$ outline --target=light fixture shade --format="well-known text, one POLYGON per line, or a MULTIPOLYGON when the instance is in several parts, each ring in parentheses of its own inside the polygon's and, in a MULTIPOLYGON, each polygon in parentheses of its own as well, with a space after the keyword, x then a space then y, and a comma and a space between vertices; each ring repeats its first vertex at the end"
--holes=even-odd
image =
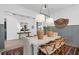
POLYGON ((35 21, 38 22, 44 22, 45 20, 45 16, 41 14, 40 14, 36 16, 35 21))
POLYGON ((46 21, 47 24, 54 23, 53 18, 47 18, 46 21))
POLYGON ((54 26, 54 22, 53 18, 47 18, 46 20, 46 24, 52 26, 54 26))

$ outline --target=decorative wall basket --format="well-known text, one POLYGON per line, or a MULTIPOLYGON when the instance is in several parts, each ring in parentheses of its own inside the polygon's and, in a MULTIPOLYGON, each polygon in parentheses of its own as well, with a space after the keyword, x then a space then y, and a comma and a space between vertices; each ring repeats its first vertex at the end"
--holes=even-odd
POLYGON ((43 39, 44 35, 44 31, 40 29, 38 30, 37 31, 37 35, 38 39, 43 39))
POLYGON ((69 19, 61 18, 60 18, 55 21, 54 22, 55 26, 58 28, 63 28, 67 26, 69 22, 69 19))

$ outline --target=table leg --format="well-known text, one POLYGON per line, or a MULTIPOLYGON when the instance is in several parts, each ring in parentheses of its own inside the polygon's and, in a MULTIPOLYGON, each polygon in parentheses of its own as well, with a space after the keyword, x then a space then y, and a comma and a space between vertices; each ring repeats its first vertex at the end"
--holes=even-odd
POLYGON ((34 55, 34 47, 32 43, 31 48, 32 46, 32 55, 34 55))

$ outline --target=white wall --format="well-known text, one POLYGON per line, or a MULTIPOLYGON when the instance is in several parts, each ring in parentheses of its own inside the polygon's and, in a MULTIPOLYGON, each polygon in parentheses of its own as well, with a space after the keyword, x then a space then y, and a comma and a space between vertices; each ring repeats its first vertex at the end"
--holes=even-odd
MULTIPOLYGON (((4 11, 8 11, 18 14, 29 16, 35 17, 36 14, 38 14, 34 12, 24 8, 18 5, 0 5, 0 24, 3 24, 4 18, 8 19, 7 20, 7 40, 16 39, 18 38, 17 33, 18 31, 19 33, 19 30, 17 26, 18 23, 19 25, 18 20, 18 19, 12 15, 10 14, 5 13, 4 11)), ((31 30, 31 32, 33 32, 34 35, 35 31, 33 31, 37 29, 35 29, 31 30)), ((32 21, 30 18, 30 20, 28 19, 29 22, 33 22, 32 21)), ((29 25, 30 27, 32 26, 30 25, 29 25)), ((30 23, 31 24, 33 23, 30 23)))
POLYGON ((69 25, 79 25, 79 5, 75 5, 70 7, 69 7, 56 12, 52 14, 52 16, 54 19, 55 20, 59 18, 63 18, 62 17, 70 19, 69 20, 69 25))
MULTIPOLYGON (((0 24, 3 24, 3 21, 6 16, 8 22, 7 23, 8 27, 7 25, 7 35, 8 39, 7 37, 8 40, 15 39, 17 39, 18 38, 17 33, 19 30, 17 27, 18 21, 18 19, 12 15, 8 15, 4 13, 6 12, 3 11, 8 11, 18 14, 29 16, 35 17, 37 13, 33 11, 27 9, 21 6, 17 5, 0 5, 0 24)), ((79 21, 78 23, 79 17, 79 5, 74 5, 76 6, 69 7, 61 10, 54 13, 52 13, 52 16, 54 19, 55 20, 62 17, 69 18, 69 25, 79 25, 79 21)), ((33 23, 33 19, 28 19, 25 21, 28 21, 29 25, 28 27, 31 29, 32 35, 35 34, 36 34, 36 29, 35 27, 32 31, 31 26, 33 23)), ((35 26, 35 25, 34 24, 34 26, 35 26)))

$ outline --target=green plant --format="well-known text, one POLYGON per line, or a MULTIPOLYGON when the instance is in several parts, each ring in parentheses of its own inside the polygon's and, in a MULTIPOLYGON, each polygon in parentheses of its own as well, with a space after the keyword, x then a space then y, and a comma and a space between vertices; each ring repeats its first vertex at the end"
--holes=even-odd
POLYGON ((47 26, 47 30, 49 31, 53 31, 53 26, 47 26))

